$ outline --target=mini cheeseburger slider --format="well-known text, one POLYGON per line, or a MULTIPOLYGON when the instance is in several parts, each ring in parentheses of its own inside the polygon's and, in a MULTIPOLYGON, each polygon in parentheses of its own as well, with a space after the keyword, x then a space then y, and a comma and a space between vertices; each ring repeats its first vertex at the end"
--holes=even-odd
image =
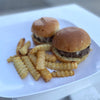
POLYGON ((34 22, 32 26, 32 30, 33 34, 32 35, 32 39, 35 43, 35 44, 50 43, 52 42, 52 39, 57 31, 59 30, 59 23, 55 18, 47 17, 43 17, 35 21, 34 22))
POLYGON ((88 55, 90 51, 90 48, 91 40, 87 32, 80 28, 74 27, 67 27, 69 28, 65 28, 63 29, 58 31, 54 37, 52 43, 53 47, 52 48, 53 53, 55 54, 60 61, 68 62, 71 61, 75 61, 79 63, 80 62, 84 60, 88 55))

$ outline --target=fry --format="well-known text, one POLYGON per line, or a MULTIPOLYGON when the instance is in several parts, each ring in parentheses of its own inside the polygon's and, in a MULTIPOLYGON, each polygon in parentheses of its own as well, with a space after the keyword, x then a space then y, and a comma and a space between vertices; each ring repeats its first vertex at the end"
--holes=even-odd
POLYGON ((16 52, 17 55, 20 55, 19 50, 23 47, 25 42, 25 38, 24 38, 20 39, 20 40, 17 45, 16 52))
MULTIPOLYGON (((51 69, 56 70, 70 70, 78 68, 77 67, 77 63, 75 62, 61 63, 54 63, 46 61, 45 62, 45 66, 51 69)), ((35 55, 29 54, 31 55, 28 55, 32 63, 36 66, 37 57, 35 55)))
POLYGON ((13 62, 13 57, 11 55, 7 60, 8 63, 13 62))
POLYGON ((20 57, 14 57, 13 60, 16 70, 21 78, 23 79, 24 78, 28 75, 28 71, 26 65, 25 66, 20 57))
POLYGON ((56 57, 56 56, 49 54, 46 53, 45 55, 45 59, 46 61, 55 62, 57 60, 56 57))
POLYGON ((28 56, 33 64, 36 66, 36 63, 37 59, 35 55, 31 54, 28 55, 28 56))
MULTIPOLYGON (((55 62, 56 58, 54 57, 53 56, 53 55, 47 54, 45 54, 45 58, 46 62, 47 61, 55 62), (49 60, 48 56, 47 58, 46 56, 49 55, 51 55, 49 57, 52 56, 49 60)), ((32 63, 36 66, 36 61, 37 57, 33 54, 30 54, 28 55, 32 63)))
POLYGON ((22 56, 22 59, 25 64, 27 67, 33 78, 37 81, 40 77, 40 73, 36 70, 34 66, 31 62, 28 56, 22 56))
POLYGON ((14 56, 10 56, 7 60, 8 63, 13 62, 13 58, 17 56, 16 55, 14 56))
POLYGON ((70 70, 78 68, 77 67, 77 63, 75 62, 62 63, 55 63, 49 62, 45 62, 46 66, 47 67, 54 70, 70 70))
POLYGON ((52 45, 48 44, 44 44, 36 46, 32 49, 32 51, 31 49, 29 53, 32 54, 33 54, 40 50, 48 51, 51 50, 52 45))
POLYGON ((46 69, 40 70, 40 73, 45 82, 47 82, 51 80, 52 78, 52 76, 50 72, 45 68, 46 69))
POLYGON ((70 70, 70 71, 65 70, 67 71, 56 71, 55 73, 55 71, 51 73, 52 75, 52 77, 64 77, 73 76, 74 75, 74 71, 70 70))
POLYGON ((45 51, 39 51, 38 50, 37 55, 36 68, 38 70, 46 69, 45 68, 45 51))
POLYGON ((31 45, 31 42, 29 41, 26 43, 25 44, 19 51, 21 54, 22 55, 26 55, 28 53, 28 49, 31 45))
MULTIPOLYGON (((45 82, 47 82, 51 80, 52 78, 52 76, 50 72, 45 68, 46 69, 40 70, 39 71, 40 73, 45 82)), ((36 66, 36 61, 37 59, 35 55, 31 54, 32 55, 28 55, 32 63, 36 66)))
POLYGON ((28 55, 29 53, 29 52, 33 49, 31 48, 28 49, 28 55))
POLYGON ((16 57, 21 57, 21 55, 13 55, 15 56, 10 56, 7 60, 8 63, 13 62, 13 58, 16 57))

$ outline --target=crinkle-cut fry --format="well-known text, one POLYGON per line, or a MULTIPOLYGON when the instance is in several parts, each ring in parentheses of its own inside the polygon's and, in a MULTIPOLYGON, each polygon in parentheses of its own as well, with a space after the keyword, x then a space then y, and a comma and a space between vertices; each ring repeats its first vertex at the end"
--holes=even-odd
POLYGON ((17 55, 20 55, 19 50, 24 46, 25 42, 25 38, 21 38, 17 45, 16 52, 17 55))
POLYGON ((52 76, 50 72, 45 68, 46 69, 40 70, 40 73, 45 82, 47 82, 51 80, 52 78, 52 76))
MULTIPOLYGON (((32 63, 36 66, 37 57, 33 54, 30 54, 28 55, 32 63)), ((53 58, 51 57, 50 59, 46 57, 48 54, 45 56, 45 60, 48 61, 54 62, 56 59, 56 58, 51 59, 53 58)), ((51 56, 50 54, 49 58, 51 56)))
POLYGON ((35 55, 31 54, 28 55, 28 56, 33 64, 36 66, 37 57, 35 55))
POLYGON ((49 62, 45 62, 46 66, 47 67, 54 70, 70 70, 78 68, 77 67, 77 62, 72 62, 64 63, 60 63, 56 62, 56 63, 49 62))
POLYGON ((29 53, 29 52, 33 49, 31 48, 28 49, 28 55, 29 53))
POLYGON ((13 62, 13 56, 10 56, 7 60, 8 63, 13 62))
POLYGON ((38 70, 46 69, 45 68, 45 51, 39 51, 38 50, 37 55, 36 68, 38 70))
POLYGON ((52 75, 52 77, 64 77, 73 76, 74 75, 74 71, 70 70, 70 71, 65 70, 67 71, 55 71, 51 73, 52 75))
POLYGON ((16 55, 14 56, 10 56, 7 60, 8 63, 13 62, 13 58, 18 56, 16 55))
POLYGON ((19 51, 21 55, 26 55, 28 53, 28 49, 31 45, 31 42, 29 41, 26 43, 25 44, 19 51))
MULTIPOLYGON (((73 62, 63 63, 56 63, 58 62, 53 63, 51 62, 45 61, 45 66, 51 69, 56 70, 70 70, 78 68, 77 67, 77 62, 73 62)), ((37 57, 35 55, 31 54, 28 55, 32 63, 36 66, 37 57)))
MULTIPOLYGON (((52 78, 52 76, 50 72, 45 68, 45 69, 39 71, 42 77, 45 81, 46 82, 50 81, 52 78)), ((36 62, 37 58, 35 55, 31 54, 28 55, 32 63, 36 66, 36 62)))
POLYGON ((25 64, 27 67, 33 78, 37 81, 40 77, 40 73, 36 70, 34 66, 30 60, 28 56, 22 56, 22 59, 25 64))
POLYGON ((7 59, 8 63, 13 62, 13 58, 16 57, 21 57, 21 55, 13 55, 15 56, 11 56, 7 59))
POLYGON ((49 54, 46 53, 45 55, 45 59, 46 61, 55 62, 57 59, 55 55, 49 54))
POLYGON ((17 71, 20 77, 23 79, 28 75, 28 70, 26 66, 25 64, 24 66, 24 64, 20 57, 14 57, 13 60, 15 67, 15 68, 17 71))
POLYGON ((36 53, 38 51, 42 50, 47 51, 51 50, 52 45, 48 44, 44 44, 36 46, 32 49, 32 51, 31 49, 29 53, 32 54, 36 53))

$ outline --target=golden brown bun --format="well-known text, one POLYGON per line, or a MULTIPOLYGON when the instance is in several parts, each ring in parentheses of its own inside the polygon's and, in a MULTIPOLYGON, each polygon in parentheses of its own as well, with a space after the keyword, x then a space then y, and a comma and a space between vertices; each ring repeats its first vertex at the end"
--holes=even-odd
POLYGON ((43 17, 35 21, 34 22, 32 26, 32 31, 33 33, 39 35, 37 36, 46 37, 50 37, 56 33, 59 29, 59 23, 55 18, 47 17, 43 17))
POLYGON ((81 58, 71 58, 63 57, 54 49, 56 48, 52 48, 52 51, 59 61, 68 62, 76 61, 78 63, 83 62, 81 61, 85 60, 88 55, 88 54, 84 56, 81 58))
POLYGON ((52 43, 54 47, 60 50, 67 52, 75 52, 80 51, 86 48, 90 45, 91 41, 91 40, 87 32, 80 28, 74 27, 67 27, 69 28, 65 28, 63 29, 58 31, 54 37, 52 43))

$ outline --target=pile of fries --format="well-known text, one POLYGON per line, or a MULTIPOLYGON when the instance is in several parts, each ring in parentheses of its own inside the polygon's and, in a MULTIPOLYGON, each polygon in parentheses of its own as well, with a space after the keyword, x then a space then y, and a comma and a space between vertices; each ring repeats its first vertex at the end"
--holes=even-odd
POLYGON ((7 59, 8 63, 13 62, 16 70, 20 77, 23 79, 28 75, 29 72, 36 81, 39 80, 40 77, 42 77, 45 82, 47 82, 51 80, 53 76, 54 77, 64 77, 73 76, 74 74, 73 68, 74 69, 78 68, 77 67, 77 62, 70 62, 66 63, 58 61, 55 55, 51 54, 48 54, 47 51, 51 52, 51 49, 52 45, 48 44, 44 44, 33 47, 35 48, 30 48, 31 44, 30 40, 29 42, 28 40, 25 44, 25 40, 23 37, 18 43, 16 50, 16 55, 12 56, 11 56, 7 59), (51 72, 47 69, 50 69, 54 71, 52 72, 51 72))

